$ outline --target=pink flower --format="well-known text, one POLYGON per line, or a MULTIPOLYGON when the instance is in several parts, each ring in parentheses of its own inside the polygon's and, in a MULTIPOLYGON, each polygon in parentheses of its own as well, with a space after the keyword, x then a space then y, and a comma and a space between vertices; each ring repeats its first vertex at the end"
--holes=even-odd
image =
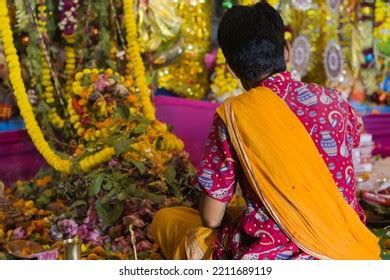
POLYGON ((123 224, 127 225, 131 225, 131 224, 135 226, 135 227, 139 227, 142 228, 145 224, 143 220, 141 219, 139 215, 135 214, 130 214, 124 217, 123 218, 123 224))
POLYGON ((123 252, 125 253, 129 253, 131 250, 130 242, 130 238, 126 238, 123 236, 120 237, 115 239, 114 240, 112 246, 112 250, 115 251, 123 252))
MULTIPOLYGON (((89 226, 97 222, 97 215, 95 211, 91 208, 89 208, 87 212, 87 216, 83 221, 83 223, 88 225, 89 226)), ((90 205, 92 205, 94 204, 93 201, 89 201, 90 205)))
POLYGON ((77 234, 82 240, 86 240, 88 238, 89 234, 89 230, 87 225, 83 224, 84 225, 79 226, 77 233, 77 234))
POLYGON ((70 219, 65 219, 58 222, 58 224, 61 232, 63 232, 66 236, 71 237, 75 236, 76 235, 78 230, 78 226, 76 222, 74 220, 70 219))
POLYGON ((149 241, 145 240, 143 240, 141 241, 136 244, 136 248, 138 252, 146 251, 151 250, 151 245, 152 245, 149 241))
POLYGON ((89 232, 89 236, 86 239, 86 240, 95 245, 102 245, 103 241, 103 237, 102 239, 100 232, 96 229, 93 230, 89 232))
POLYGON ((23 227, 17 227, 19 228, 15 228, 15 230, 13 232, 12 239, 25 239, 27 237, 27 233, 26 233, 25 229, 21 228, 23 227))
POLYGON ((109 81, 106 80, 103 75, 99 75, 99 76, 94 85, 94 89, 100 92, 105 92, 103 91, 107 88, 106 87, 110 86, 110 85, 109 81))
POLYGON ((109 167, 113 167, 119 165, 120 163, 121 162, 117 159, 115 158, 111 160, 110 160, 108 164, 109 167))
POLYGON ((206 54, 204 58, 205 64, 208 71, 212 70, 215 66, 216 62, 217 50, 216 48, 211 51, 211 52, 206 54))

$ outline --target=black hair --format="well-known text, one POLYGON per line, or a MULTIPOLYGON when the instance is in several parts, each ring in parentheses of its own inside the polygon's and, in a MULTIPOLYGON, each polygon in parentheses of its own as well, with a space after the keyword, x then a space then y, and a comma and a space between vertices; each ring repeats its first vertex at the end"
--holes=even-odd
POLYGON ((278 12, 264 0, 254 5, 250 6, 235 5, 225 13, 220 23, 218 30, 218 42, 220 46, 228 64, 238 77, 243 80, 249 82, 256 82, 265 75, 270 75, 287 70, 284 53, 285 44, 284 35, 284 24, 282 19, 278 12))

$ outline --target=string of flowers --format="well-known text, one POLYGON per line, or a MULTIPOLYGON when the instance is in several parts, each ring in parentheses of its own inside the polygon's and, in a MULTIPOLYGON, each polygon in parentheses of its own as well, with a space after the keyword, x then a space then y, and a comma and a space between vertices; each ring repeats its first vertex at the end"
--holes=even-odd
POLYGON ((238 95, 240 92, 238 80, 237 81, 231 73, 230 73, 225 64, 225 58, 220 48, 218 48, 217 53, 216 59, 215 76, 212 82, 211 87, 212 90, 218 99, 224 99, 230 96, 234 95, 238 95))
MULTIPOLYGON (((126 66, 126 74, 129 78, 132 70, 134 71, 135 83, 140 92, 140 98, 143 108, 143 112, 146 118, 155 121, 154 126, 162 132, 168 132, 167 125, 156 120, 155 109, 151 101, 149 89, 147 83, 145 69, 141 55, 141 50, 138 39, 136 18, 134 12, 134 0, 124 0, 123 3, 125 27, 126 31, 128 64, 126 66)), ((163 149, 171 151, 179 151, 184 149, 184 145, 182 141, 174 135, 169 133, 166 133, 162 142, 163 149)))
POLYGON ((137 28, 136 23, 136 18, 134 12, 134 0, 124 0, 123 2, 125 27, 126 31, 127 47, 128 63, 126 67, 126 75, 130 77, 131 70, 133 70, 135 78, 135 84, 140 92, 140 99, 143 106, 143 110, 145 117, 151 120, 156 120, 155 110, 152 104, 146 78, 145 69, 141 55, 141 49, 138 40, 137 28))
MULTIPOLYGON (((1 33, 3 40, 6 59, 10 72, 10 79, 21 115, 25 122, 26 128, 34 144, 49 164, 57 170, 61 172, 68 173, 72 172, 72 166, 76 163, 71 159, 63 159, 54 152, 46 140, 35 118, 32 106, 29 102, 28 97, 21 73, 21 69, 18 55, 13 40, 13 35, 10 24, 10 20, 8 16, 7 1, 5 0, 0 0, 0 19, 1 33)), ((111 159, 115 153, 115 149, 111 147, 106 147, 100 151, 83 159, 78 163, 81 170, 86 171, 99 164, 107 161, 111 159)))
MULTIPOLYGON (((54 97, 55 89, 51 79, 51 75, 50 66, 48 62, 47 57, 44 49, 41 55, 42 75, 41 80, 43 88, 43 95, 47 104, 51 107, 48 113, 49 120, 53 126, 59 128, 63 128, 65 123, 63 119, 59 116, 56 110, 55 105, 56 101, 54 97)), ((38 12, 37 18, 38 18, 37 22, 38 28, 39 33, 43 35, 43 37, 47 37, 47 14, 46 12, 47 8, 46 4, 46 0, 37 0, 37 4, 38 4, 37 8, 38 12)))
POLYGON ((59 3, 59 16, 60 20, 58 25, 63 37, 66 41, 67 45, 65 46, 66 62, 65 70, 66 86, 65 85, 66 94, 70 94, 72 87, 72 81, 75 73, 76 65, 76 54, 74 46, 75 40, 75 33, 78 27, 77 23, 77 19, 79 4, 79 0, 60 0, 59 3))
POLYGON ((385 46, 387 45, 387 43, 390 39, 390 3, 388 3, 388 1, 381 0, 377 0, 376 2, 375 0, 375 20, 374 35, 377 40, 385 46))

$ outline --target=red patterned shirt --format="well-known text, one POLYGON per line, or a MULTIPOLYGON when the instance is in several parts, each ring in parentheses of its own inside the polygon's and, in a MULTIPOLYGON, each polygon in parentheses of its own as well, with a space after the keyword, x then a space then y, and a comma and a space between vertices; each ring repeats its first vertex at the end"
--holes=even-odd
MULTIPOLYGON (((252 190, 236 157, 228 135, 226 127, 222 120, 216 115, 213 122, 202 162, 198 171, 198 181, 197 186, 202 189, 211 197, 221 202, 228 203, 235 192, 238 183, 248 207, 241 215, 237 224, 224 225, 215 244, 216 248, 214 255, 214 259, 308 259, 313 258, 297 247, 295 243, 288 238, 269 214, 260 200, 252 190)), ((359 137, 360 123, 353 109, 338 91, 322 87, 315 84, 308 84, 295 80, 289 72, 283 72, 266 79, 259 85, 267 87, 276 93, 296 115, 303 124, 312 138, 319 152, 329 169, 343 197, 359 215, 362 221, 365 221, 365 215, 358 202, 355 191, 355 176, 352 161, 352 148, 359 145, 359 137)))

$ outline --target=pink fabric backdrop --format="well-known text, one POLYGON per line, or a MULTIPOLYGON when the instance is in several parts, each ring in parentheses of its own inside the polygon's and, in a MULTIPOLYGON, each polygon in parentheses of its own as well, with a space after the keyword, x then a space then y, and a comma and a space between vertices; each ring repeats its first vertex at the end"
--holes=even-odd
POLYGON ((157 114, 158 119, 173 126, 173 132, 185 142, 185 149, 190 155, 191 162, 196 166, 200 163, 204 148, 205 142, 208 136, 213 116, 218 104, 204 101, 197 101, 180 98, 163 96, 157 96, 155 99, 157 114))
POLYGON ((35 148, 29 136, 25 130, 21 130, 17 131, 7 132, 0 133, 0 180, 4 182, 7 185, 19 179, 25 179, 30 178, 35 175, 39 168, 45 164, 45 161, 35 148))
MULTIPOLYGON (((173 132, 177 135, 184 141, 186 150, 190 155, 190 159, 195 166, 199 165, 203 153, 204 147, 215 110, 219 104, 209 102, 188 100, 180 98, 163 96, 156 96, 155 102, 158 118, 162 121, 173 126, 173 132)), ((0 180, 8 184, 18 179, 32 177, 45 162, 36 150, 25 130, 12 132, 0 133, 0 180)), ((390 156, 390 114, 382 114, 378 115, 368 115, 363 118, 366 130, 373 135, 374 142, 377 144, 373 154, 380 154, 384 156, 390 156)))

